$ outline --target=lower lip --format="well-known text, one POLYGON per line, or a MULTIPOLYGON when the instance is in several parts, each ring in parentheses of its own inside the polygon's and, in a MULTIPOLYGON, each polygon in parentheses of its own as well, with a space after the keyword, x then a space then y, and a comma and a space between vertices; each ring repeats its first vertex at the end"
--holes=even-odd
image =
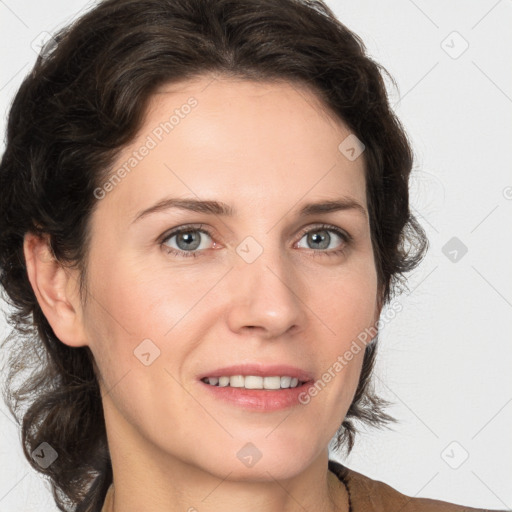
POLYGON ((199 381, 202 386, 215 397, 237 406, 262 412, 273 411, 287 408, 302 404, 299 400, 299 395, 307 390, 311 383, 307 382, 294 388, 288 388, 277 390, 256 390, 226 386, 222 387, 210 385, 203 382, 199 381))

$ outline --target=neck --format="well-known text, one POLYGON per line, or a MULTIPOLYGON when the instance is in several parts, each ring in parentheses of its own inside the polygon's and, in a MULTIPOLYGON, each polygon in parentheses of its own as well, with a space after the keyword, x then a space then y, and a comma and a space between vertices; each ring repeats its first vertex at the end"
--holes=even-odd
POLYGON ((303 470, 286 479, 274 479, 269 471, 267 477, 256 480, 244 479, 230 479, 230 473, 218 476, 203 466, 164 454, 144 439, 109 433, 109 442, 113 471, 113 493, 110 508, 104 512, 136 512, 149 509, 153 512, 212 512, 220 510, 236 510, 240 512, 250 512, 263 509, 267 512, 302 512, 306 510, 314 510, 318 512, 349 512, 347 491, 344 485, 328 468, 328 453, 327 448, 303 470))
MULTIPOLYGON (((275 506, 272 506, 271 500, 259 499, 254 499, 254 493, 258 491, 249 492, 249 498, 252 504, 250 508, 246 508, 247 500, 243 503, 230 497, 230 501, 235 508, 243 510, 254 510, 254 507, 261 506, 265 506, 265 510, 284 510, 288 512, 302 511, 312 509, 312 507, 316 507, 316 503, 303 504, 307 502, 297 500, 283 485, 281 493, 287 493, 289 499, 282 500, 283 496, 279 497, 274 500, 275 506), (255 505, 254 503, 263 503, 263 505, 255 505)), ((321 508, 314 508, 323 512, 351 512, 347 491, 343 484, 337 480, 335 476, 330 473, 328 477, 328 491, 331 495, 329 499, 324 501, 325 506, 321 508)), ((109 505, 104 512, 117 512, 121 510, 128 512, 135 509, 140 506, 147 506, 149 499, 146 500, 134 499, 132 490, 127 498, 122 492, 122 485, 119 493, 116 492, 116 486, 112 485, 111 494, 109 505)), ((185 510, 182 505, 176 505, 176 501, 174 500, 166 505, 164 511, 169 512, 180 509, 181 511, 185 510)), ((216 505, 205 505, 201 502, 201 511, 219 510, 216 505)), ((186 512, 199 512, 197 508, 193 507, 188 507, 186 512)), ((189 504, 194 499, 189 499, 189 504)))

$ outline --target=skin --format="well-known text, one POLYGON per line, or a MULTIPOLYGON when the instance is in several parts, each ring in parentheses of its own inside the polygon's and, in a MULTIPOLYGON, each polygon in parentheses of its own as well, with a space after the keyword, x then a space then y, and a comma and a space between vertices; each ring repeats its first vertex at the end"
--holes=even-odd
POLYGON ((98 202, 91 219, 91 243, 87 263, 87 302, 80 303, 76 272, 62 267, 50 255, 45 241, 27 233, 24 246, 29 277, 40 304, 60 341, 73 347, 89 345, 97 364, 114 473, 114 512, 153 511, 320 511, 349 510, 345 488, 327 468, 328 444, 349 408, 358 383, 364 350, 360 351, 310 403, 272 412, 249 411, 207 395, 197 377, 201 372, 240 362, 284 363, 307 369, 318 379, 343 354, 361 331, 376 324, 380 314, 377 277, 367 217, 355 208, 300 218, 297 211, 306 203, 347 197, 367 208, 363 156, 351 162, 337 148, 351 131, 323 107, 311 90, 287 83, 258 83, 223 77, 206 77, 165 87, 152 97, 139 135, 118 157, 114 169, 122 165, 162 121, 194 95, 199 104, 118 184, 98 202), (138 213, 168 196, 224 201, 237 210, 233 217, 175 209, 162 210, 132 222, 138 213), (212 237, 202 234, 198 257, 175 256, 165 248, 180 249, 176 235, 161 245, 159 237, 172 229, 190 223, 210 230, 212 237), (319 248, 300 231, 322 232, 321 223, 331 224, 354 237, 347 243, 331 232, 328 248, 319 248), (253 263, 247 263, 235 250, 248 235, 254 238, 264 251, 253 263), (133 353, 144 339, 151 339, 161 354, 146 367, 133 353), (249 441, 263 456, 254 466, 246 467, 236 454, 249 441), (341 254, 326 254, 343 247, 341 254))

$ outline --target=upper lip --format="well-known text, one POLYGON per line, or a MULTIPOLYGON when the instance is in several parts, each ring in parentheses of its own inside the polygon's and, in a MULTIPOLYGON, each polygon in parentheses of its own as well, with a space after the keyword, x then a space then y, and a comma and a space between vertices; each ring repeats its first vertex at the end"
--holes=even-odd
POLYGON ((204 373, 199 376, 200 380, 206 377, 215 377, 241 375, 246 376, 288 376, 297 378, 300 382, 307 382, 313 380, 313 377, 311 373, 305 370, 289 365, 275 364, 269 365, 253 363, 244 363, 215 369, 204 373))

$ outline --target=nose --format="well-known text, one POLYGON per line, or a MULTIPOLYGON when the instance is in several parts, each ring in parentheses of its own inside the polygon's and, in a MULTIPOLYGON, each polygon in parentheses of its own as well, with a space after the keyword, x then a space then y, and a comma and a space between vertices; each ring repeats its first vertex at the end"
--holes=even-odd
POLYGON ((306 308, 305 286, 291 264, 278 249, 265 248, 261 255, 250 264, 241 258, 236 262, 235 267, 230 274, 230 286, 231 290, 228 317, 228 323, 231 330, 239 334, 246 333, 253 334, 265 339, 274 339, 303 330, 307 321, 306 308))

